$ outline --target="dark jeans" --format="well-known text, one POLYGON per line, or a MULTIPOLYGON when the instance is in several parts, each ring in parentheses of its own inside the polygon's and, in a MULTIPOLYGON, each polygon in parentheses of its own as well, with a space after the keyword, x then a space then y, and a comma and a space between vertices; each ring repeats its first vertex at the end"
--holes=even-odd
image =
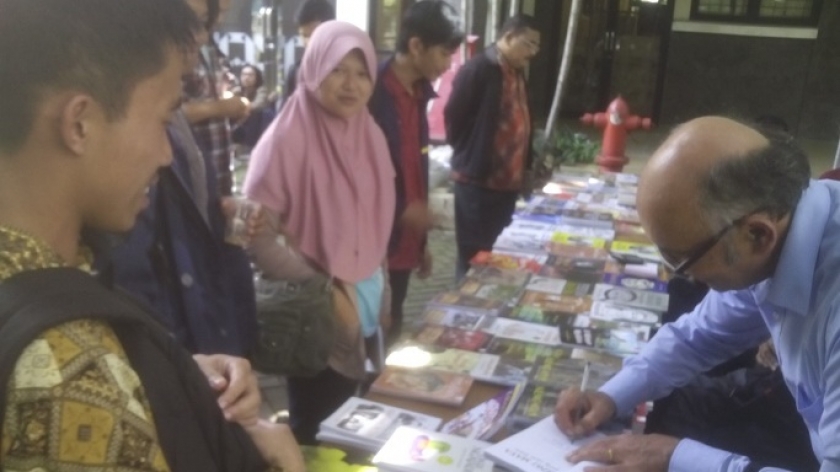
POLYGON ((461 280, 469 268, 469 262, 479 251, 490 251, 497 238, 504 228, 510 224, 519 192, 508 192, 491 190, 474 185, 456 182, 454 185, 455 223, 458 257, 456 269, 456 280, 461 280))
POLYGON ((763 466, 772 466, 794 471, 815 471, 820 469, 813 452, 808 431, 783 380, 780 370, 772 371, 761 366, 734 371, 722 377, 701 376, 693 383, 676 390, 666 397, 655 402, 653 411, 648 415, 645 432, 664 434, 680 438, 690 438, 713 447, 740 454, 763 466))
POLYGON ((392 321, 391 326, 385 336, 385 343, 386 347, 391 346, 400 336, 402 332, 403 318, 403 306, 406 298, 412 271, 410 270, 393 270, 389 272, 391 292, 391 315, 392 321))
POLYGON ((355 380, 343 376, 329 367, 314 377, 287 377, 287 388, 289 400, 289 424, 299 444, 313 445, 317 443, 315 437, 318 431, 320 423, 342 405, 347 399, 356 394, 360 383, 355 380))

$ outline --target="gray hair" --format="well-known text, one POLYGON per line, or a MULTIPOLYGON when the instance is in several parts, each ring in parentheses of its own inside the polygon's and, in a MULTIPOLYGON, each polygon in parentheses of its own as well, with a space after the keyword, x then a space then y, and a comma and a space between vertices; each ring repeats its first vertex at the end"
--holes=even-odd
POLYGON ((751 213, 764 212, 775 218, 781 218, 793 212, 804 190, 808 187, 811 174, 808 158, 802 149, 789 134, 779 130, 767 128, 756 129, 769 140, 769 145, 746 155, 722 160, 716 164, 700 183, 700 205, 708 225, 717 230, 751 213))

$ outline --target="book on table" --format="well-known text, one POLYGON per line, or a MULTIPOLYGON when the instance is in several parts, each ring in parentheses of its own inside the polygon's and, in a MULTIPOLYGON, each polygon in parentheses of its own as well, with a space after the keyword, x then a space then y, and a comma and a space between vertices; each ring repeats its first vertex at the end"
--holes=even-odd
POLYGON ((453 406, 459 406, 464 402, 473 382, 473 378, 466 375, 427 369, 404 369, 386 366, 370 387, 371 392, 398 397, 453 406))
POLYGON ((516 286, 521 288, 527 283, 531 275, 529 271, 506 269, 490 266, 472 266, 466 275, 469 278, 478 280, 484 283, 516 286))
POLYGON ((628 306, 647 310, 659 313, 667 312, 668 306, 669 296, 664 293, 636 289, 623 286, 604 284, 596 284, 594 290, 592 297, 594 302, 608 302, 617 305, 628 306))
POLYGON ((484 453, 492 461, 508 470, 515 472, 582 472, 588 467, 604 465, 596 462, 582 462, 575 464, 568 462, 565 457, 579 447, 589 444, 605 437, 602 433, 596 433, 588 437, 573 441, 556 426, 553 416, 549 415, 543 418, 530 427, 499 442, 485 449, 484 453))
POLYGON ((486 314, 497 314, 507 305, 497 300, 477 297, 473 295, 469 295, 456 290, 441 293, 434 297, 427 305, 427 307, 452 307, 482 312, 486 314))
POLYGON ((523 382, 512 387, 507 388, 488 400, 479 404, 441 426, 440 431, 447 434, 451 434, 472 439, 489 440, 499 432, 504 425, 510 413, 515 406, 525 386, 523 382))
POLYGON ((527 378, 530 368, 530 363, 506 358, 492 354, 475 352, 431 345, 425 345, 414 342, 408 341, 395 346, 386 358, 386 365, 398 368, 432 370, 468 375, 474 379, 498 385, 509 386, 522 382, 527 378))
POLYGON ((408 427, 399 427, 375 456, 371 462, 382 472, 493 472, 493 463, 484 456, 484 451, 490 444, 485 442, 453 435, 408 427))
POLYGON ((492 336, 482 331, 474 330, 466 330, 440 325, 435 325, 427 324, 420 327, 413 336, 412 340, 418 343, 458 349, 469 351, 478 351, 486 346, 492 338, 492 336))
POLYGON ((320 441, 353 447, 372 452, 379 450, 399 426, 410 426, 430 430, 436 430, 443 420, 435 417, 356 397, 351 397, 329 417, 321 422, 317 438, 320 441))
POLYGON ((550 345, 556 345, 560 344, 560 336, 556 327, 523 321, 507 318, 498 318, 488 327, 484 330, 496 337, 550 345))
POLYGON ((421 316, 423 322, 429 325, 438 325, 470 331, 478 331, 491 324, 496 317, 486 311, 466 307, 435 305, 428 305, 421 316))
POLYGON ((649 340, 653 331, 653 325, 621 321, 606 321, 593 318, 589 315, 580 314, 566 319, 558 326, 561 343, 571 345, 603 350, 618 355, 630 355, 638 353, 649 340))
POLYGON ((519 400, 510 415, 507 422, 509 427, 514 430, 520 430, 529 427, 541 419, 553 414, 561 389, 556 388, 543 385, 527 384, 519 400))

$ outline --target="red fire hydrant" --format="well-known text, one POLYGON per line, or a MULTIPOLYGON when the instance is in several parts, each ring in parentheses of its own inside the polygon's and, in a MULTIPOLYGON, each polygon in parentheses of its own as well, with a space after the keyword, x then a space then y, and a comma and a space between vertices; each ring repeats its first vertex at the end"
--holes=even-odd
POLYGON ((625 154, 627 132, 640 128, 648 130, 653 126, 650 118, 643 118, 629 113, 629 107, 622 97, 618 96, 609 106, 606 113, 602 112, 594 114, 588 113, 581 117, 581 122, 585 124, 604 128, 604 132, 601 150, 596 159, 596 163, 603 170, 620 173, 629 160, 625 154))

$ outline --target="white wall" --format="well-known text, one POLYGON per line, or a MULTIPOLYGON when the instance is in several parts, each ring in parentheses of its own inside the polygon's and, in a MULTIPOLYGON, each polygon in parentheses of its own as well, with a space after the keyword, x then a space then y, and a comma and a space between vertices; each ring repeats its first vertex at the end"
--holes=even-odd
POLYGON ((336 0, 336 18, 353 24, 365 31, 369 31, 369 25, 368 25, 370 5, 370 0, 336 0))

